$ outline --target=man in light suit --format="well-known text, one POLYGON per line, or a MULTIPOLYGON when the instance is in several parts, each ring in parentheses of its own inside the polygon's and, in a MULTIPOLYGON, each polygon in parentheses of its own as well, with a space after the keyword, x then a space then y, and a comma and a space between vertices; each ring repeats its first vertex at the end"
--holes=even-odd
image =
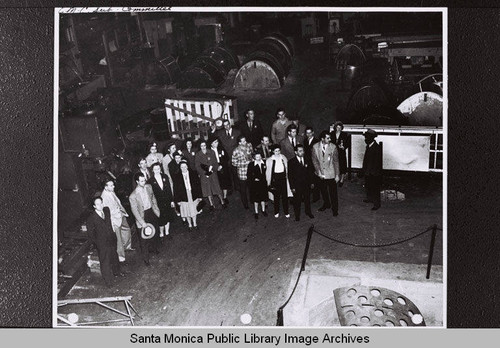
POLYGON ((337 183, 340 179, 340 175, 338 153, 336 146, 331 143, 331 137, 328 131, 322 131, 320 135, 320 141, 313 146, 312 153, 312 161, 315 169, 315 173, 320 180, 321 190, 324 202, 319 211, 323 211, 331 207, 333 216, 338 216, 338 206, 337 183))
POLYGON ((147 184, 145 176, 141 173, 136 173, 134 178, 137 184, 137 186, 129 197, 132 212, 136 220, 136 223, 139 231, 149 223, 153 225, 156 231, 153 238, 145 240, 140 237, 141 247, 144 263, 148 266, 150 265, 149 258, 149 250, 157 254, 159 253, 159 230, 158 217, 161 215, 151 185, 147 184))
POLYGON ((280 142, 281 152, 285 157, 289 160, 295 157, 295 147, 300 144, 303 144, 303 137, 297 135, 297 126, 294 124, 292 124, 287 127, 286 132, 287 130, 287 136, 280 142))
POLYGON ((133 250, 131 247, 131 230, 126 218, 129 216, 122 204, 120 200, 114 192, 115 185, 113 180, 108 180, 105 184, 104 189, 101 194, 104 206, 110 208, 112 226, 117 238, 117 251, 120 262, 125 262, 125 250, 133 250))

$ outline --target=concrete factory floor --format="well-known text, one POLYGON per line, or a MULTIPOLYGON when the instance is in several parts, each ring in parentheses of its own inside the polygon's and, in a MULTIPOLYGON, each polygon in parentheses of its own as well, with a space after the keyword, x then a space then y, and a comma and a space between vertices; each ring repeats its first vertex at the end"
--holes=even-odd
MULTIPOLYGON (((246 312, 253 317, 249 325, 272 326, 276 324, 277 310, 288 298, 295 283, 306 242, 308 228, 313 224, 318 231, 329 236, 359 244, 384 243, 409 237, 425 230, 434 223, 442 228, 442 175, 412 176, 385 178, 387 183, 406 195, 406 200, 383 202, 381 210, 371 211, 371 206, 362 202, 364 191, 361 181, 354 180, 339 188, 339 217, 333 217, 330 211, 316 212, 322 202, 313 204, 315 219, 303 217, 300 222, 285 218, 261 217, 255 222, 252 212, 242 209, 237 192, 231 196, 229 209, 202 213, 199 218, 199 231, 189 232, 180 219, 173 223, 170 234, 163 243, 160 254, 152 258, 151 267, 146 267, 136 251, 129 252, 124 269, 128 275, 110 289, 106 288, 99 274, 87 271, 65 298, 90 298, 116 296, 132 296, 131 303, 143 319, 136 318, 136 326, 241 326, 240 316, 246 312)), ((388 247, 370 248, 352 247, 329 240, 315 232, 312 237, 306 267, 294 296, 285 310, 285 326, 324 326, 339 325, 332 295, 334 288, 356 284, 381 286, 401 293, 414 302, 422 313, 427 325, 441 326, 443 318, 442 308, 443 294, 442 277, 443 233, 438 231, 430 280, 424 280, 431 233, 426 233, 414 239, 388 247)), ((97 305, 61 306, 61 314, 78 313, 81 322, 116 317, 97 305)))

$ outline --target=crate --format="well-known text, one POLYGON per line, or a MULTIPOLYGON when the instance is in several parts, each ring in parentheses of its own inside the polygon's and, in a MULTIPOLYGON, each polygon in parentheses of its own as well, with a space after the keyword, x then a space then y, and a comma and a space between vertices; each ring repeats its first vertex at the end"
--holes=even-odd
POLYGON ((233 125, 238 121, 237 98, 230 96, 207 93, 199 93, 192 95, 187 95, 181 98, 172 99, 170 98, 165 100, 166 115, 168 126, 171 136, 184 139, 188 137, 196 139, 207 137, 211 126, 217 119, 228 119, 233 125))

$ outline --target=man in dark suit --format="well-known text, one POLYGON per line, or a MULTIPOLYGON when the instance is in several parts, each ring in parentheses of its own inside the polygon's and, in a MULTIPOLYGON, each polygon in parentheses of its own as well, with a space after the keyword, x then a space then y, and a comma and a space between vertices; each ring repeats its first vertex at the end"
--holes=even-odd
POLYGON ((268 158, 272 156, 272 153, 271 148, 272 144, 270 142, 270 137, 265 135, 261 138, 260 144, 254 150, 260 152, 264 161, 268 158))
POLYGON ((286 132, 287 130, 287 136, 280 142, 281 152, 288 160, 292 159, 295 155, 295 146, 303 143, 303 138, 297 134, 297 126, 294 124, 292 124, 287 127, 286 132))
MULTIPOLYGON (((231 126, 230 120, 224 119, 223 124, 223 129, 218 130, 215 134, 218 138, 221 144, 228 155, 229 158, 231 158, 234 150, 238 145, 238 139, 241 134, 239 130, 231 126)), ((239 190, 237 170, 231 165, 231 178, 233 189, 237 191, 239 190)))
POLYGON ((251 143, 254 149, 259 145, 263 135, 263 130, 261 125, 259 121, 255 117, 254 110, 248 109, 245 113, 246 121, 241 123, 239 128, 242 135, 244 135, 247 141, 251 143))
POLYGON ((87 229, 89 238, 97 247, 101 273, 107 287, 112 285, 113 276, 125 276, 120 270, 119 261, 117 251, 117 238, 112 226, 110 210, 108 207, 104 207, 103 202, 101 197, 97 197, 93 199, 93 211, 87 220, 87 229))
POLYGON ((215 135, 217 136, 224 149, 228 154, 230 156, 232 156, 232 153, 238 145, 238 141, 237 140, 241 133, 239 130, 231 126, 230 120, 225 119, 223 122, 223 129, 218 130, 215 135))
POLYGON ((288 177, 293 196, 293 203, 296 222, 300 220, 300 210, 301 202, 304 201, 306 215, 312 219, 314 217, 311 211, 310 195, 312 186, 312 178, 314 175, 311 166, 305 161, 304 154, 304 147, 301 143, 295 146, 295 154, 297 155, 288 161, 288 177))
POLYGON ((375 141, 377 135, 376 130, 368 129, 364 134, 366 144, 367 144, 363 162, 363 166, 361 175, 365 177, 365 186, 367 198, 363 200, 366 203, 374 203, 372 210, 378 210, 381 205, 380 193, 382 182, 382 146, 375 141))
MULTIPOLYGON (((309 166, 313 166, 312 159, 312 149, 315 144, 319 142, 319 139, 314 136, 314 131, 312 127, 306 127, 305 132, 305 138, 303 143, 304 147, 304 157, 306 162, 309 166)), ((314 187, 312 190, 312 203, 317 202, 320 198, 320 183, 318 177, 314 175, 313 180, 314 187)))

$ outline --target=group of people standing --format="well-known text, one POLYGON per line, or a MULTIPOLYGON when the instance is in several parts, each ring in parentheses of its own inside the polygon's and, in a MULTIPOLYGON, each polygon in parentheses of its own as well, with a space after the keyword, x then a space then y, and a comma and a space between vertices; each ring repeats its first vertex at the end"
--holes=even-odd
MULTIPOLYGON (((237 127, 233 127, 229 120, 224 120, 221 128, 211 130, 207 139, 200 139, 195 143, 193 139, 185 139, 180 147, 173 141, 167 143, 165 154, 159 152, 157 144, 152 142, 149 147, 150 153, 137 164, 139 168, 134 177, 134 189, 129 196, 130 206, 137 228, 143 232, 149 226, 157 232, 149 236, 141 233, 140 243, 144 263, 149 266, 149 252, 158 253, 161 238, 169 234, 170 224, 179 215, 187 224, 189 230, 197 230, 197 216, 208 202, 209 211, 215 210, 216 203, 224 209, 229 205, 228 194, 238 190, 242 206, 249 211, 251 202, 255 219, 268 216, 267 205, 268 200, 273 200, 273 216, 279 219, 281 211, 286 218, 290 218, 289 203, 291 198, 296 222, 300 220, 302 202, 304 206, 305 215, 312 219, 311 203, 323 198, 323 204, 317 211, 331 210, 333 216, 338 216, 338 202, 337 187, 343 186, 347 170, 346 152, 350 145, 350 138, 343 130, 343 122, 337 121, 315 138, 314 129, 288 119, 283 109, 278 109, 269 135, 265 134, 253 110, 246 110, 244 121, 237 127)), ((106 282, 110 281, 112 276, 120 275, 119 262, 125 260, 125 250, 131 250, 130 227, 127 222, 128 214, 114 192, 114 181, 110 180, 104 184, 102 195, 93 199, 93 211, 88 221, 89 237, 96 242, 101 263, 101 272, 106 282)), ((362 170, 366 176, 367 202, 373 202, 373 211, 380 207, 380 191, 382 168, 380 145, 375 141, 376 131, 369 130, 364 134, 367 147, 362 170)))

